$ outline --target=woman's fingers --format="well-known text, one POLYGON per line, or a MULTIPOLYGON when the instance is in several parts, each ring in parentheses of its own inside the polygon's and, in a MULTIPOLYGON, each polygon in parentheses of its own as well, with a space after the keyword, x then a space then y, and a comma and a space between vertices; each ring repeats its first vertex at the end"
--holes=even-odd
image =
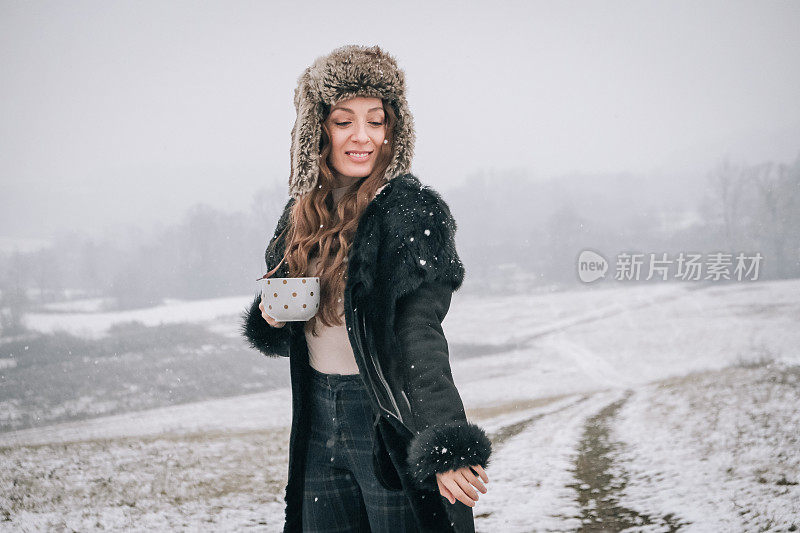
POLYGON ((486 488, 478 477, 475 472, 480 472, 488 482, 488 478, 482 468, 478 467, 474 472, 470 467, 463 467, 456 470, 452 470, 437 474, 437 482, 440 492, 444 496, 452 503, 457 499, 469 507, 474 507, 479 498, 476 488, 484 493, 488 492, 486 488))
POLYGON ((489 481, 488 477, 484 469, 479 465, 474 465, 470 467, 480 476, 483 481, 484 482, 488 483, 489 481))
POLYGON ((440 493, 446 498, 450 501, 451 505, 455 503, 455 499, 451 492, 445 487, 437 475, 437 482, 440 493))
POLYGON ((478 493, 465 476, 462 469, 458 469, 454 478, 454 479, 459 486, 466 495, 472 500, 478 501, 479 497, 478 493))
POLYGON ((470 507, 475 507, 475 501, 467 496, 457 483, 453 478, 448 476, 449 477, 444 478, 443 482, 445 486, 451 493, 454 497, 466 505, 470 507))
POLYGON ((464 474, 467 480, 480 491, 485 494, 487 493, 487 489, 480 479, 468 468, 464 469, 464 474))
POLYGON ((269 325, 274 327, 275 325, 275 320, 267 314, 264 305, 263 296, 259 304, 259 308, 261 312, 262 317, 269 325))
POLYGON ((284 326, 286 322, 277 322, 274 318, 267 314, 265 309, 263 305, 263 298, 259 305, 259 309, 261 310, 261 314, 264 319, 270 326, 279 328, 284 326))
POLYGON ((287 322, 281 322, 277 321, 273 318, 268 315, 265 316, 268 317, 267 321, 272 327, 279 328, 283 327, 286 323, 287 322))

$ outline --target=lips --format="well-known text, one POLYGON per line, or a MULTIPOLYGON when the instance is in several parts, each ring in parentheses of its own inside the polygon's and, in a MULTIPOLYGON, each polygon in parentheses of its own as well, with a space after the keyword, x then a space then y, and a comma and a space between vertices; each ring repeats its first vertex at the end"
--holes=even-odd
POLYGON ((357 151, 345 151, 346 155, 353 161, 360 162, 368 160, 372 152, 373 151, 357 151))

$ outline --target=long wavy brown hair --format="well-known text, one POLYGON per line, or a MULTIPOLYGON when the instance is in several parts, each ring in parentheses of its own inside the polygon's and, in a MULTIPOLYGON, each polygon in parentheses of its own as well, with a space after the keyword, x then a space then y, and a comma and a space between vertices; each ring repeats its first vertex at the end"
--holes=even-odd
POLYGON ((394 154, 394 135, 397 116, 390 104, 383 100, 386 143, 377 147, 378 153, 372 173, 353 184, 340 199, 334 209, 331 190, 336 186, 334 174, 335 170, 330 167, 328 159, 331 151, 331 144, 327 124, 330 107, 325 105, 320 144, 319 174, 316 187, 296 200, 290 215, 284 258, 288 266, 289 277, 308 277, 309 264, 314 257, 319 257, 316 274, 320 279, 320 306, 317 314, 305 323, 306 330, 317 336, 316 327, 317 319, 325 326, 343 326, 343 315, 337 314, 337 303, 343 298, 347 268, 347 256, 361 216, 378 189, 387 182, 384 175, 394 154))

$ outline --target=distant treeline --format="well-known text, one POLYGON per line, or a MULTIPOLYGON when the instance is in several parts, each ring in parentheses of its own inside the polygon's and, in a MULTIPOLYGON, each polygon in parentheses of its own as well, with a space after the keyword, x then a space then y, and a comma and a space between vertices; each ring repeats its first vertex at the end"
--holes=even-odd
POLYGON ((680 253, 762 254, 763 258, 758 279, 800 278, 800 158, 799 154, 792 164, 763 163, 752 165, 732 163, 727 157, 704 175, 641 176, 628 174, 610 175, 578 175, 543 181, 531 181, 523 175, 484 174, 474 176, 463 185, 446 193, 459 225, 458 244, 461 255, 473 277, 490 278, 502 271, 527 272, 525 279, 532 283, 579 283, 576 271, 577 255, 584 249, 596 250, 612 263, 619 253, 665 254, 674 259, 680 253))
POLYGON ((226 213, 202 204, 191 207, 178 224, 157 229, 147 235, 133 228, 123 237, 117 236, 99 240, 75 233, 65 233, 55 238, 53 246, 33 252, 0 255, 0 327, 7 332, 17 327, 19 314, 27 308, 73 298, 108 298, 110 309, 126 309, 156 305, 166 298, 193 299, 245 294, 255 291, 255 279, 263 273, 264 249, 288 197, 283 188, 263 189, 255 195, 249 212, 226 213))

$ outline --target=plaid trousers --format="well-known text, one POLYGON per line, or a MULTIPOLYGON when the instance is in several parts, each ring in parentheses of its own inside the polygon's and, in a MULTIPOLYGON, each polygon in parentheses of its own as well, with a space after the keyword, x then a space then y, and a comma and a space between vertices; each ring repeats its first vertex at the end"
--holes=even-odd
POLYGON ((393 491, 383 487, 374 475, 372 454, 373 444, 372 434, 373 416, 366 387, 359 374, 347 375, 321 373, 310 366, 312 377, 311 412, 311 427, 306 464, 302 513, 303 531, 318 533, 350 532, 401 533, 417 532, 417 528, 410 504, 403 491, 393 491))

